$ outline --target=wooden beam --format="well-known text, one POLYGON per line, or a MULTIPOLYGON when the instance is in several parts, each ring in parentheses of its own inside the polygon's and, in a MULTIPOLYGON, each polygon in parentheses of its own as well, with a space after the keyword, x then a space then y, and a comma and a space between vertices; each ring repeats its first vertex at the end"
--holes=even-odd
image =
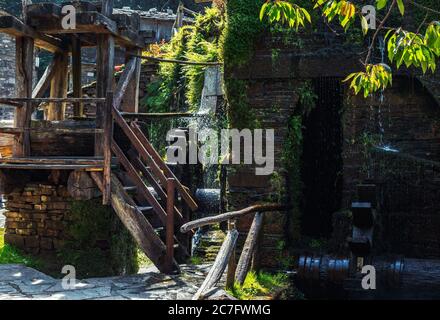
POLYGON ((141 71, 141 62, 140 58, 126 56, 126 64, 130 63, 134 59, 135 61, 134 74, 131 78, 130 82, 123 98, 121 110, 124 112, 130 112, 137 113, 139 110, 139 86, 141 71))
POLYGON ((207 292, 217 284, 221 278, 225 270, 232 253, 235 247, 239 232, 235 229, 228 232, 226 238, 222 245, 213 265, 210 270, 206 278, 201 286, 197 292, 193 297, 192 300, 200 300, 204 298, 204 294, 207 292))
MULTIPOLYGON (((55 63, 55 73, 52 78, 51 83, 50 96, 52 99, 67 98, 68 84, 68 66, 69 64, 67 51, 62 53, 56 53, 54 58, 56 62, 55 63)), ((65 102, 50 102, 48 107, 47 114, 47 121, 60 121, 64 120, 66 106, 65 102)))
POLYGON ((125 66, 125 69, 120 77, 117 88, 115 94, 113 104, 114 102, 113 107, 119 110, 122 101, 126 93, 127 88, 130 84, 135 72, 136 68, 136 58, 132 58, 125 66))
POLYGON ((111 194, 111 173, 112 151, 111 147, 113 138, 113 120, 111 112, 113 104, 113 95, 112 91, 107 91, 107 100, 105 104, 106 107, 104 117, 104 124, 103 147, 104 165, 103 184, 104 188, 103 193, 103 204, 107 206, 110 202, 111 194))
POLYGON ((75 103, 79 102, 86 103, 103 103, 107 100, 104 98, 49 98, 34 98, 28 97, 30 98, 0 98, 0 103, 5 104, 11 103, 20 104, 27 103, 29 102, 38 104, 43 103, 75 103))
POLYGON ((244 209, 237 211, 230 212, 222 214, 216 216, 206 217, 201 219, 195 220, 184 225, 180 229, 183 234, 191 230, 204 226, 222 222, 232 219, 244 216, 252 213, 259 212, 282 211, 288 210, 289 206, 282 205, 278 204, 261 204, 257 205, 254 205, 244 209))
POLYGON ((11 15, 6 15, 4 16, 0 16, 0 32, 7 34, 14 37, 29 37, 34 39, 35 46, 37 47, 53 53, 58 52, 63 52, 64 46, 61 40, 56 38, 45 35, 26 25, 21 21, 17 18, 11 15))
MULTIPOLYGON (((17 96, 23 98, 32 98, 32 82, 34 63, 34 41, 32 38, 24 37, 16 37, 16 86, 17 96)), ((13 153, 14 157, 22 157, 30 155, 30 136, 28 131, 23 131, 17 138, 14 145, 14 149, 13 153)), ((23 108, 18 108, 15 114, 15 127, 23 129, 29 128, 30 126, 32 110, 32 104, 28 101, 23 108)))
POLYGON ((166 249, 167 247, 166 254, 166 268, 168 269, 168 273, 171 274, 173 270, 174 252, 174 212, 175 190, 175 180, 171 178, 167 180, 167 206, 166 229, 166 249))
MULTIPOLYGON (((98 35, 97 59, 97 67, 96 96, 100 98, 105 98, 108 91, 112 91, 114 72, 114 65, 115 43, 113 37, 108 35, 98 35)), ((105 103, 99 103, 96 107, 96 128, 103 128, 106 120, 105 114, 107 111, 107 107, 105 103)), ((95 135, 95 156, 101 156, 104 154, 103 145, 103 138, 101 134, 95 135)))
POLYGON ((47 164, 70 165, 85 165, 98 166, 102 166, 104 163, 103 159, 88 158, 70 157, 66 158, 60 157, 32 157, 30 158, 0 158, 0 163, 21 164, 47 164))
POLYGON ((111 17, 111 16, 113 12, 113 7, 114 1, 112 0, 101 0, 101 14, 105 15, 103 16, 111 17))
POLYGON ((50 87, 51 81, 55 73, 56 69, 56 60, 52 59, 50 63, 45 70, 44 74, 42 76, 34 89, 32 94, 32 98, 39 98, 43 97, 48 88, 50 87))
MULTIPOLYGON (((82 66, 81 62, 82 58, 81 53, 81 40, 76 36, 72 36, 71 40, 72 42, 72 65, 73 93, 73 97, 78 98, 82 98, 82 87, 81 83, 82 77, 82 66)), ((83 117, 84 111, 83 104, 80 102, 76 102, 73 107, 73 111, 74 117, 83 117)))
POLYGON ((235 274, 235 280, 241 285, 243 285, 250 267, 252 258, 255 251, 260 233, 262 229, 263 223, 263 213, 257 212, 254 217, 252 224, 247 236, 241 255, 238 262, 235 274))
MULTIPOLYGON (((166 272, 168 271, 165 266, 166 247, 143 214, 137 207, 124 190, 123 187, 115 175, 111 176, 112 185, 111 204, 116 213, 142 250, 146 255, 161 272, 166 272)), ((179 270, 179 265, 173 260, 173 270, 179 270)))
MULTIPOLYGON (((228 289, 233 288, 234 285, 235 273, 237 265, 236 262, 236 253, 235 246, 232 251, 229 259, 227 268, 226 285, 225 287, 228 289)), ((228 221, 228 230, 231 231, 236 230, 236 221, 237 220, 233 219, 228 221)))
POLYGON ((146 150, 151 156, 153 160, 160 168, 164 172, 166 177, 171 178, 169 177, 176 179, 176 185, 178 190, 182 197, 190 208, 194 211, 198 209, 198 205, 192 197, 189 192, 179 181, 171 170, 165 163, 158 153, 151 144, 142 132, 140 128, 134 121, 131 125, 133 131, 140 142, 146 150))
POLYGON ((198 115, 197 114, 185 112, 177 113, 148 113, 126 112, 121 112, 121 114, 124 118, 131 119, 155 120, 159 119, 176 118, 183 118, 202 117, 198 115))

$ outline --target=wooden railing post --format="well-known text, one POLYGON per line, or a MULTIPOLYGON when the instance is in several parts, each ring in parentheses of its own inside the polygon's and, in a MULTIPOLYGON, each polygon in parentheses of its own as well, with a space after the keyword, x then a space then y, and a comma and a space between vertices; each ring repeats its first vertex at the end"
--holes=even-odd
POLYGON ((173 273, 174 249, 174 213, 175 191, 175 178, 167 178, 167 207, 166 230, 166 267, 169 273, 173 273))
POLYGON ((108 91, 106 95, 105 110, 104 114, 103 137, 103 155, 104 159, 103 182, 103 204, 106 205, 110 204, 111 192, 111 171, 112 157, 111 146, 113 135, 113 119, 112 115, 113 99, 113 92, 108 91))
MULTIPOLYGON (((236 252, 235 248, 234 248, 229 259, 227 273, 226 284, 226 288, 233 288, 234 283, 235 281, 236 261, 236 252)), ((232 220, 228 220, 228 231, 231 231, 236 230, 236 219, 230 219, 232 220)))

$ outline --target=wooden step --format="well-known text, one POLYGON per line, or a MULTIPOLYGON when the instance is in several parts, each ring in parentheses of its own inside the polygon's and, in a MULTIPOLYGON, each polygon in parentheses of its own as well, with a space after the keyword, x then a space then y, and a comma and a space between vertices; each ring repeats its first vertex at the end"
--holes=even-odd
POLYGON ((129 193, 137 192, 137 187, 135 186, 124 186, 123 188, 125 189, 123 190, 129 193))

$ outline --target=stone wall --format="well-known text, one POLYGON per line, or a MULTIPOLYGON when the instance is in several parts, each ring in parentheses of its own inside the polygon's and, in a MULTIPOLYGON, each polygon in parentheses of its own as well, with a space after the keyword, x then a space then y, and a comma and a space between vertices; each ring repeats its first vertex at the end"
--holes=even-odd
MULTIPOLYGON (((285 197, 280 200, 285 202, 292 192, 290 185, 286 183, 286 171, 281 161, 283 147, 288 141, 287 130, 289 118, 298 107, 298 98, 295 92, 301 81, 329 78, 338 81, 360 68, 357 57, 352 53, 360 50, 346 48, 335 39, 323 40, 319 34, 315 38, 306 36, 301 39, 301 46, 279 44, 273 39, 261 39, 250 64, 236 70, 226 70, 226 77, 245 81, 247 85, 246 95, 252 112, 256 114, 262 128, 275 128, 275 171, 283 178, 276 190, 271 177, 256 177, 252 166, 233 166, 227 169, 227 190, 228 210, 240 209, 260 201, 274 201, 274 193, 285 197)), ((382 141, 401 151, 420 158, 440 161, 440 148, 439 105, 432 96, 432 88, 436 88, 435 77, 424 78, 424 83, 431 82, 427 90, 416 80, 405 75, 409 71, 402 71, 395 77, 393 87, 385 91, 382 103, 378 97, 365 99, 351 96, 348 90, 342 90, 343 96, 340 123, 343 139, 341 143, 343 166, 338 174, 343 176, 343 182, 340 209, 349 208, 350 202, 355 200, 356 185, 370 176, 365 167, 364 143, 370 143, 382 135, 382 141), (363 132, 371 133, 369 142, 361 140, 363 132)), ((403 198, 409 199, 408 188, 403 193, 404 184, 400 183, 401 191, 392 193, 392 199, 388 198, 388 214, 384 219, 387 223, 383 230, 387 233, 384 246, 393 252, 416 256, 440 256, 440 240, 435 230, 439 230, 438 218, 439 206, 432 199, 438 198, 438 174, 430 174, 428 169, 420 176, 413 174, 410 166, 401 166, 402 176, 406 175, 408 184, 423 182, 417 189, 420 195, 412 197, 412 209, 403 210, 395 205, 403 198), (424 187, 428 194, 421 200, 424 187), (417 221, 417 227, 413 228, 412 221, 417 221), (401 234, 404 226, 407 234, 401 234)), ((266 223, 262 246, 263 266, 276 266, 287 253, 279 250, 281 243, 289 243, 297 250, 302 244, 292 240, 292 215, 278 212, 266 214, 266 223)), ((250 216, 239 222, 240 234, 244 238, 252 220, 250 216)), ((312 200, 302 196, 302 201, 323 202, 317 192, 312 200)), ((320 183, 319 176, 327 168, 321 167, 316 173, 316 183, 320 183)), ((315 218, 315 224, 323 224, 328 222, 315 218)), ((318 158, 325 158, 326 154, 317 154, 318 158)))
POLYGON ((61 248, 66 238, 65 227, 70 218, 70 208, 72 200, 65 186, 59 185, 33 183, 29 183, 22 189, 16 189, 11 193, 7 195, 6 208, 6 225, 5 242, 13 245, 30 253, 37 254, 50 252, 61 248))
POLYGON ((440 108, 435 98, 417 79, 409 77, 395 77, 393 87, 385 91, 382 99, 378 97, 364 99, 356 97, 348 97, 344 120, 344 206, 349 207, 351 201, 356 200, 356 185, 366 180, 377 184, 381 201, 381 222, 382 238, 379 250, 402 254, 410 257, 435 258, 440 257, 440 238, 438 234, 440 227, 439 181, 440 163, 440 108), (385 149, 370 149, 376 146, 385 147, 385 149))

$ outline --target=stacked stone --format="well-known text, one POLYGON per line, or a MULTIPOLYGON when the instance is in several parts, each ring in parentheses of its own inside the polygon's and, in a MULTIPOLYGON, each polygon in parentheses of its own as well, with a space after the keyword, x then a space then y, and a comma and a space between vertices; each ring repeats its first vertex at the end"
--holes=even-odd
POLYGON ((58 186, 46 184, 37 184, 33 183, 25 185, 24 189, 17 189, 8 195, 8 200, 6 204, 7 211, 5 212, 6 220, 5 229, 6 227, 5 242, 22 249, 28 252, 36 254, 59 249, 63 245, 65 224, 69 219, 69 211, 72 200, 65 186, 58 186))

